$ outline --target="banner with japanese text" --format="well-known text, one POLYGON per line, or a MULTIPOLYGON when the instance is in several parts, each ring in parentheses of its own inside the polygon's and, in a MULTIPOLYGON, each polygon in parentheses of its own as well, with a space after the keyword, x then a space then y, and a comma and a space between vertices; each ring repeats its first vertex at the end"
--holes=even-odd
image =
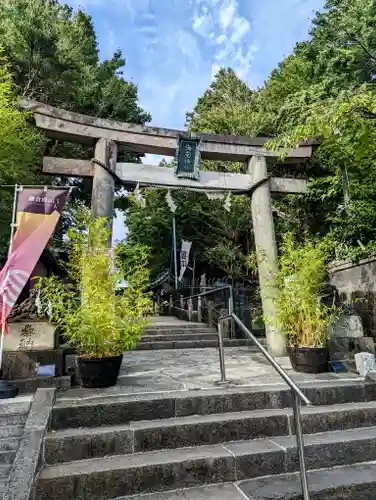
POLYGON ((183 240, 180 255, 180 272, 179 281, 181 281, 188 266, 189 261, 189 257, 192 244, 192 242, 183 240))
POLYGON ((16 225, 17 229, 11 245, 11 249, 6 264, 0 272, 0 289, 1 325, 5 322, 9 314, 32 273, 41 255, 53 233, 69 195, 69 189, 54 189, 34 188, 30 189, 22 189, 18 194, 17 202, 16 225))

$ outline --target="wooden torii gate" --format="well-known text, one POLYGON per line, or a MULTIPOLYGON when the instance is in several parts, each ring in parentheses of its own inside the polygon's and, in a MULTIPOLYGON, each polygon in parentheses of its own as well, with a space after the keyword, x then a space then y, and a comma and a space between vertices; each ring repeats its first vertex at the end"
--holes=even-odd
MULTIPOLYGON (((117 162, 117 143, 123 144, 129 151, 174 156, 176 152, 178 137, 185 132, 176 130, 144 126, 87 116, 52 107, 30 100, 23 100, 23 108, 34 111, 36 125, 54 138, 87 144, 95 147, 95 161, 47 157, 43 158, 43 172, 47 174, 86 177, 93 177, 92 206, 94 214, 112 219, 114 203, 114 175, 130 186, 139 184, 145 186, 149 185, 171 188, 183 188, 206 191, 230 191, 235 194, 248 192, 251 197, 253 226, 258 262, 262 303, 265 316, 270 319, 266 326, 267 341, 270 352, 275 356, 283 355, 285 351, 285 343, 282 334, 273 326, 276 313, 275 301, 276 295, 277 251, 271 201, 271 194, 305 194, 307 189, 306 181, 301 179, 268 177, 268 161, 277 162, 280 153, 269 151, 264 148, 267 138, 256 138, 208 134, 197 134, 202 140, 200 147, 202 159, 241 162, 246 164, 246 174, 201 171, 199 180, 177 178, 172 168, 147 165, 117 162)), ((306 143, 296 149, 286 150, 286 164, 302 163, 311 156, 313 144, 306 143)))

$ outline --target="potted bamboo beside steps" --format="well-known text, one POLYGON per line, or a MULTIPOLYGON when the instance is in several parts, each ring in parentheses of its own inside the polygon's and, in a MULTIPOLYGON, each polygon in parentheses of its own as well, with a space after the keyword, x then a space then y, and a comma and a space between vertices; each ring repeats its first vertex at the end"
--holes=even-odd
POLYGON ((297 372, 314 373, 327 372, 329 368, 329 329, 335 318, 339 313, 339 309, 333 305, 328 305, 322 300, 323 288, 327 275, 327 263, 329 256, 327 240, 316 241, 307 239, 298 244, 289 232, 284 237, 281 252, 278 279, 277 318, 278 328, 285 335, 287 349, 292 366, 297 372))
POLYGON ((115 254, 119 267, 126 267, 127 288, 119 291, 116 286, 119 280, 119 273, 114 271, 113 252, 108 250, 107 243, 111 234, 104 218, 96 219, 88 210, 82 209, 80 213, 79 224, 68 231, 68 268, 69 282, 65 285, 55 276, 39 279, 42 307, 49 310, 51 318, 57 326, 69 346, 75 349, 77 354, 76 363, 81 386, 94 388, 114 386, 117 381, 123 357, 123 353, 135 347, 142 335, 147 324, 146 315, 150 309, 151 303, 150 296, 143 292, 148 279, 147 262, 147 249, 141 246, 135 248, 120 243, 115 254))

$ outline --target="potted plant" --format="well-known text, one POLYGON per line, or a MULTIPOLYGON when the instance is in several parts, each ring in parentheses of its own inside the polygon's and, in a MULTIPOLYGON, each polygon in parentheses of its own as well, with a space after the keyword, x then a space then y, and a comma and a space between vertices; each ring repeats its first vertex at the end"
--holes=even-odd
POLYGON ((298 371, 308 373, 318 373, 328 371, 329 351, 328 345, 329 339, 329 328, 338 312, 335 307, 327 304, 322 300, 323 288, 327 275, 327 262, 329 255, 327 240, 315 241, 307 239, 299 244, 293 239, 292 234, 288 233, 284 237, 281 251, 279 272, 277 282, 279 291, 277 301, 277 326, 286 338, 287 348, 293 368, 298 371))
MULTIPOLYGON (((117 290, 120 277, 118 270, 114 268, 114 260, 118 257, 108 247, 110 231, 104 218, 96 218, 82 208, 79 215, 79 224, 68 231, 68 283, 63 283, 55 276, 39 280, 42 307, 48 312, 51 319, 59 328, 68 344, 76 349, 78 374, 83 387, 108 387, 116 384, 124 352, 135 347, 142 334, 147 323, 145 316, 149 309, 151 301, 148 295, 143 293, 148 277, 146 264, 148 251, 140 245, 134 249, 132 268, 125 275, 127 287, 122 290, 117 290)), ((127 267, 123 258, 122 267, 127 267)))

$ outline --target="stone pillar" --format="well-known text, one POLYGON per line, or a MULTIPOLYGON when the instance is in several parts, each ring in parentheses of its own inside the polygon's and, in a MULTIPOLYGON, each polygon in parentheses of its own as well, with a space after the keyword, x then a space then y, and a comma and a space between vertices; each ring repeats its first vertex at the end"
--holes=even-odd
MULTIPOLYGON (((93 212, 96 217, 105 217, 109 220, 109 225, 112 229, 112 225, 114 202, 114 196, 115 184, 114 179, 104 168, 95 163, 92 192, 92 208, 93 212)), ((102 138, 97 141, 95 149, 95 159, 108 166, 111 171, 115 171, 117 158, 117 145, 114 141, 102 138)))
MULTIPOLYGON (((282 334, 276 329, 276 299, 278 291, 276 284, 276 276, 278 269, 278 262, 276 242, 272 210, 270 188, 268 181, 254 190, 251 198, 253 226, 258 264, 259 277, 262 303, 265 320, 265 324, 267 340, 269 351, 273 356, 283 356, 285 353, 285 340, 282 334)), ((248 161, 248 172, 251 176, 254 183, 255 183, 267 177, 267 166, 265 157, 255 156, 248 161)))

